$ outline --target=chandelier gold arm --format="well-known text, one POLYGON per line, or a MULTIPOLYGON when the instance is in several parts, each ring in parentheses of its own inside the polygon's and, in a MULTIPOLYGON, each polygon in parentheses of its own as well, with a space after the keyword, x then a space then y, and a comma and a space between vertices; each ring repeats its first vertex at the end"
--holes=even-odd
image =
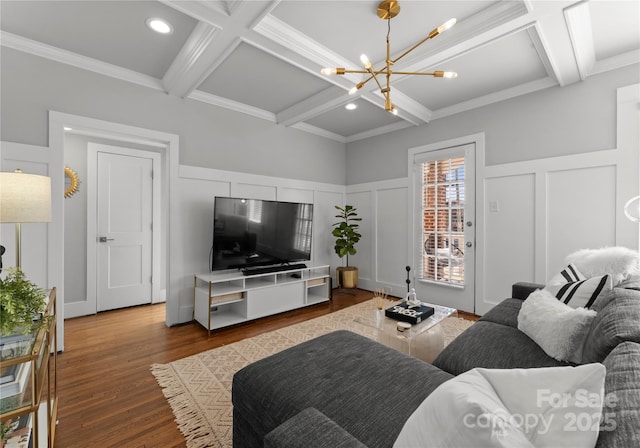
POLYGON ((326 75, 334 74, 343 75, 348 73, 359 74, 370 74, 370 77, 359 83, 349 90, 349 94, 353 94, 373 78, 385 99, 385 109, 397 115, 397 110, 391 102, 390 94, 391 88, 391 76, 395 74, 400 75, 417 75, 447 78, 456 78, 458 73, 441 71, 425 72, 393 71, 391 67, 398 61, 424 43, 428 40, 432 39, 451 27, 457 22, 454 17, 431 31, 425 38, 415 44, 395 59, 391 59, 390 54, 390 21, 399 14, 400 10, 399 4, 397 0, 384 0, 378 5, 377 12, 378 17, 388 22, 388 30, 386 40, 386 56, 384 69, 374 70, 372 64, 365 55, 361 55, 361 60, 365 67, 365 70, 348 70, 344 68, 325 68, 320 71, 326 75), (386 79, 386 87, 383 87, 377 75, 385 75, 386 79))

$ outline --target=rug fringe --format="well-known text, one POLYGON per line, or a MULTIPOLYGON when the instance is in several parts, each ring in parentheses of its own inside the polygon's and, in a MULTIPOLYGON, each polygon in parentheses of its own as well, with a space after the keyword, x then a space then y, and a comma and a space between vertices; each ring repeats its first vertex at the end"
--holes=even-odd
POLYGON ((177 380, 177 373, 170 364, 152 364, 151 371, 162 390, 173 411, 175 417, 174 421, 185 438, 189 448, 201 448, 224 447, 220 440, 210 440, 213 435, 208 424, 198 409, 193 406, 194 403, 188 392, 183 386, 181 382, 177 380))

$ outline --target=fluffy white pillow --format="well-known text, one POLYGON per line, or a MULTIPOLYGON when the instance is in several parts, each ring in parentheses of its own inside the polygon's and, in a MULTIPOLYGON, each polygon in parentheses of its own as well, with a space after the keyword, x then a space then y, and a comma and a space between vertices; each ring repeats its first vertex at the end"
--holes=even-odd
POLYGON ((604 391, 605 367, 601 364, 587 364, 576 367, 557 367, 526 369, 472 369, 442 384, 431 393, 407 420, 394 444, 394 448, 437 447, 554 447, 568 446, 594 447, 597 441, 604 391))
POLYGON ((549 292, 557 299, 573 308, 591 308, 597 298, 602 296, 611 291, 612 287, 611 277, 607 274, 602 276, 559 284, 549 284, 543 289, 549 292))
POLYGON ((576 363, 581 363, 584 342, 592 321, 596 315, 595 311, 582 308, 574 309, 558 300, 546 290, 536 290, 524 301, 518 315, 518 329, 523 332, 535 342, 550 356, 558 360, 576 363))
POLYGON ((614 246, 616 247, 606 247, 598 249, 583 249, 570 254, 566 259, 567 264, 572 263, 577 267, 582 274, 588 278, 607 274, 611 275, 614 287, 621 282, 629 275, 640 274, 640 252, 624 247, 614 246))

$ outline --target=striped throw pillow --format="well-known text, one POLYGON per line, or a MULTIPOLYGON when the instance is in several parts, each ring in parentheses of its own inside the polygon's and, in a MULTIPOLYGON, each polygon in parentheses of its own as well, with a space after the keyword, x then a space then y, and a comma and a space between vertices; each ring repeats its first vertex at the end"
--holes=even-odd
POLYGON ((559 300, 573 308, 578 308, 580 307, 588 309, 593 305, 597 298, 605 294, 612 289, 612 283, 611 278, 608 274, 602 276, 579 280, 557 285, 548 285, 544 288, 559 300))
POLYGON ((548 285, 563 285, 563 284, 581 281, 588 278, 582 274, 572 262, 565 268, 557 274, 550 280, 549 279, 548 285))

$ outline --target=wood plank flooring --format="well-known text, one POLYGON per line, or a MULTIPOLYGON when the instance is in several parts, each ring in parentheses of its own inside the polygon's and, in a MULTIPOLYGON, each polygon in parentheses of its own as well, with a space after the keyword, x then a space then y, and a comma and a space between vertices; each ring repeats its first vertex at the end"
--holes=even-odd
MULTIPOLYGON (((371 298, 371 291, 342 291, 335 290, 333 301, 265 318, 245 324, 216 331, 208 338, 205 329, 193 323, 171 328, 165 326, 165 304, 143 306, 101 313, 97 315, 65 320, 65 351, 58 356, 59 419, 54 446, 63 448, 108 447, 185 447, 185 442, 175 423, 172 411, 150 371, 151 364, 169 362, 207 350, 333 312, 371 298)), ((459 316, 475 320, 475 316, 462 314, 459 316)))

